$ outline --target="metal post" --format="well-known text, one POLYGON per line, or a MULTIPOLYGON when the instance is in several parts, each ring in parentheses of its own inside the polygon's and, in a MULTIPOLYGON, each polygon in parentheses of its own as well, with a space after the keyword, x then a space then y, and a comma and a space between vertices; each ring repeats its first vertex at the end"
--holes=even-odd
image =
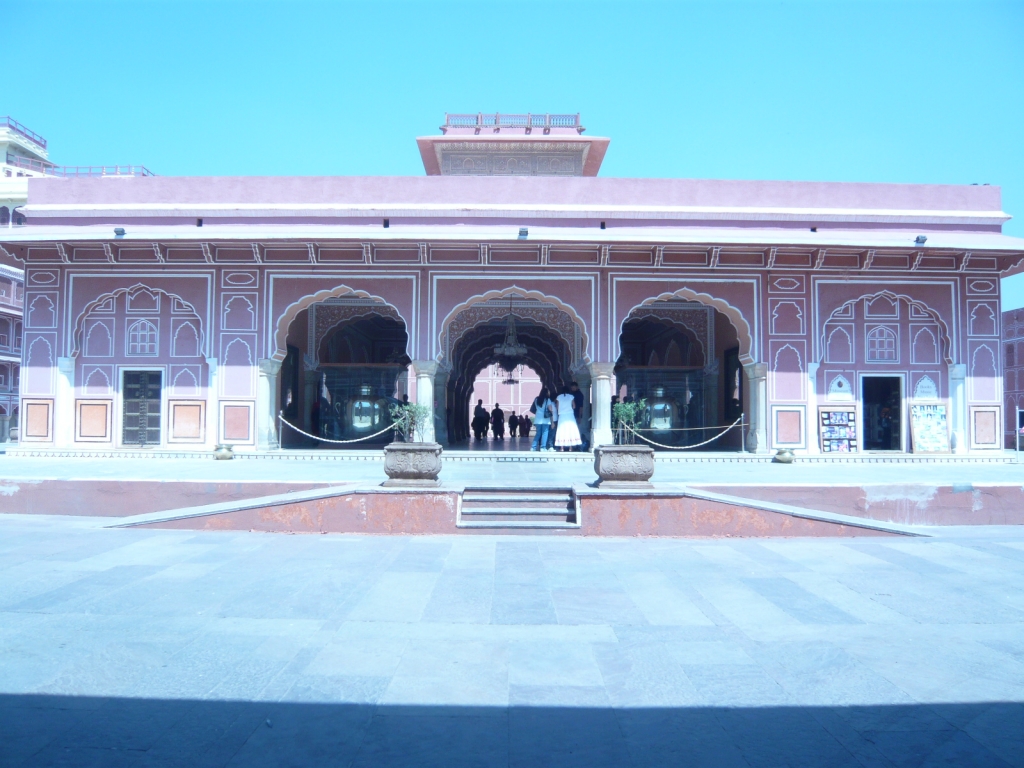
POLYGON ((745 414, 741 412, 740 424, 741 444, 741 452, 744 453, 746 452, 745 443, 745 414))

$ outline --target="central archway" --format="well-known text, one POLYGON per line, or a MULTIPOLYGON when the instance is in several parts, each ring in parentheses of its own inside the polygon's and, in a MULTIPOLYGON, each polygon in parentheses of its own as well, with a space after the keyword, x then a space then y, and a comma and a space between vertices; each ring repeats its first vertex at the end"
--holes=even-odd
POLYGON ((477 374, 498 360, 493 349, 504 341, 509 313, 514 318, 520 342, 528 349, 522 361, 537 373, 543 385, 550 390, 584 376, 589 359, 586 353, 589 341, 582 321, 572 308, 552 297, 513 286, 500 291, 493 291, 464 303, 450 313, 443 328, 438 362, 448 374, 445 402, 448 442, 453 445, 468 440, 470 433, 469 404, 477 374))

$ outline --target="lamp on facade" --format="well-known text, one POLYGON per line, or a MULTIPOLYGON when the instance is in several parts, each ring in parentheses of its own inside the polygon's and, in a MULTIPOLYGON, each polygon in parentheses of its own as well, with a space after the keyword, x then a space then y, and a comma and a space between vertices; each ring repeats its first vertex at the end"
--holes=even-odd
POLYGON ((509 374, 509 379, 519 365, 523 364, 523 359, 528 352, 527 348, 518 341, 516 324, 512 312, 512 300, 511 297, 504 341, 494 347, 494 354, 499 368, 509 374))

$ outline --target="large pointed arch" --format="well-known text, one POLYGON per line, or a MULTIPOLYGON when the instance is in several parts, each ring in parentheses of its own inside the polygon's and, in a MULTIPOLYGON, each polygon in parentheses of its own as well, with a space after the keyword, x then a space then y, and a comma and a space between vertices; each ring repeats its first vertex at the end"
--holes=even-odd
POLYGON ((408 338, 406 353, 411 358, 410 348, 412 341, 411 326, 400 310, 391 303, 380 297, 363 290, 354 289, 346 285, 340 285, 333 288, 321 290, 311 295, 307 295, 287 306, 284 311, 277 319, 275 323, 274 346, 272 358, 283 362, 287 354, 287 338, 290 326, 297 316, 314 304, 320 303, 332 298, 353 298, 368 299, 386 305, 396 313, 405 326, 408 338))
POLYGON ((612 359, 617 360, 621 354, 621 338, 624 326, 636 308, 652 305, 658 302, 682 299, 695 302, 712 307, 727 317, 735 329, 737 334, 740 361, 744 364, 755 362, 753 354, 754 342, 750 326, 740 310, 725 300, 687 288, 682 288, 672 292, 666 292, 648 299, 633 307, 624 316, 617 329, 613 341, 614 345, 612 359))
POLYGON ((874 301, 880 297, 884 297, 893 302, 905 301, 912 307, 916 308, 923 312, 937 324, 940 330, 940 354, 945 363, 950 364, 954 363, 952 338, 948 326, 939 313, 928 305, 905 294, 893 292, 889 289, 870 293, 866 293, 845 302, 834 309, 822 324, 817 338, 818 346, 816 357, 819 362, 824 361, 826 346, 825 334, 828 324, 833 321, 846 320, 854 315, 852 311, 858 302, 865 301, 874 301))
POLYGON ((145 292, 151 294, 162 294, 167 300, 179 302, 187 311, 181 314, 186 317, 192 314, 198 325, 198 332, 201 351, 206 349, 206 334, 201 317, 193 305, 175 293, 139 283, 130 287, 122 288, 103 294, 87 304, 76 318, 73 335, 73 347, 71 357, 78 357, 82 351, 84 326, 87 319, 91 312, 99 307, 108 304, 112 305, 121 295, 128 294, 129 299, 134 295, 145 292))
MULTIPOLYGON (((459 315, 476 305, 506 298, 515 297, 537 301, 563 313, 570 319, 577 332, 578 340, 565 338, 572 355, 571 368, 577 369, 590 363, 590 336, 585 322, 572 306, 557 297, 534 290, 525 289, 514 284, 509 287, 488 291, 469 298, 452 309, 443 320, 437 341, 438 351, 435 360, 446 367, 450 362, 450 356, 456 339, 451 336, 452 325, 459 315)), ((523 319, 537 320, 517 313, 513 307, 512 314, 523 319)), ((559 329, 541 322, 555 332, 559 334, 559 329)), ((564 339, 566 334, 560 333, 564 339)), ((487 321, 481 320, 480 324, 487 321)))

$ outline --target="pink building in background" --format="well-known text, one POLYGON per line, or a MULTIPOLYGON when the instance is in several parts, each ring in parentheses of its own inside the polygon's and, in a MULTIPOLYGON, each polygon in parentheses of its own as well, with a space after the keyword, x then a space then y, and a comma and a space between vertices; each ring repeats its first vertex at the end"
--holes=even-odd
MULTIPOLYGON (((1000 276, 1024 260, 1024 241, 1001 234, 1006 215, 997 187, 974 186, 602 178, 597 175, 609 140, 587 137, 577 115, 449 115, 440 136, 419 138, 424 177, 30 178, 24 226, 0 230, 0 249, 25 265, 25 332, 21 395, 22 451, 166 450, 205 451, 222 442, 250 451, 323 447, 319 438, 348 439, 385 427, 388 406, 407 393, 434 413, 429 435, 452 447, 466 442, 479 373, 490 368, 511 315, 526 350, 523 360, 549 388, 576 379, 587 397, 583 420, 595 446, 612 442, 610 397, 618 391, 658 403, 665 435, 692 444, 743 417, 746 450, 956 452, 1002 448, 1000 424, 1005 423, 1000 318, 1000 276)), ((735 430, 707 447, 737 451, 741 442, 735 430)))
POLYGON ((20 374, 22 346, 22 314, 24 291, 22 270, 0 263, 0 444, 17 438, 18 428, 20 374))
MULTIPOLYGON (((1014 448, 1014 431, 1024 427, 1024 423, 1014 423, 1017 417, 1017 408, 1024 412, 1024 308, 1003 312, 1002 320, 1004 377, 1005 407, 1005 443, 1008 448, 1014 448)), ((1024 414, 1019 418, 1024 422, 1024 414)))

